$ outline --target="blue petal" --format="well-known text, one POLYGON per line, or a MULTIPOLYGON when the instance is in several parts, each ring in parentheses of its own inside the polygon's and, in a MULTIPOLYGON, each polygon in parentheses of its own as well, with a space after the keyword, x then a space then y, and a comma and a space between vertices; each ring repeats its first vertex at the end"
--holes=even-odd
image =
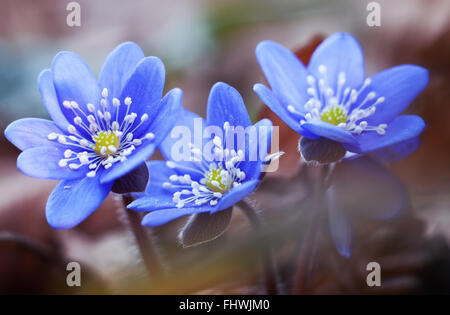
MULTIPOLYGON (((196 132, 199 133, 199 138, 203 139, 203 130, 206 126, 204 119, 196 114, 181 107, 178 114, 173 118, 175 121, 174 128, 177 127, 177 128, 184 127, 188 128, 190 132, 190 136, 184 133, 179 137, 175 137, 179 134, 173 134, 174 138, 172 137, 172 133, 173 129, 162 142, 159 148, 163 156, 167 160, 176 160, 174 156, 172 156, 172 149, 175 143, 179 141, 185 141, 195 143, 195 138, 194 140, 196 129, 195 131, 194 122, 197 121, 201 121, 201 128, 196 132), (189 136, 189 139, 185 139, 183 138, 189 136)), ((189 152, 183 152, 187 154, 189 152)))
POLYGON ((207 212, 209 208, 199 207, 193 208, 173 208, 155 211, 151 212, 144 217, 142 221, 142 225, 147 226, 157 226, 161 225, 178 218, 188 215, 196 213, 207 212))
MULTIPOLYGON (((428 83, 429 78, 428 71, 420 66, 410 65, 400 65, 378 73, 371 78, 371 84, 366 92, 372 91, 376 93, 377 97, 384 97, 386 101, 377 105, 375 114, 367 118, 369 124, 389 123, 394 118, 405 110, 418 94, 425 88, 428 83)), ((360 97, 361 100, 368 93, 364 93, 360 97)))
POLYGON ((403 184, 383 165, 379 162, 367 156, 357 156, 352 158, 346 159, 336 165, 333 173, 331 186, 334 192, 331 201, 334 207, 338 207, 344 211, 349 218, 356 218, 360 217, 372 219, 387 219, 391 218, 407 208, 409 204, 407 191, 403 184))
POLYGON ((98 177, 90 178, 86 177, 80 180, 66 180, 59 183, 50 195, 46 207, 46 215, 48 223, 54 228, 61 229, 66 229, 71 228, 77 225, 85 219, 94 211, 99 207, 110 191, 113 183, 103 184, 99 184, 98 177))
MULTIPOLYGON (((165 97, 161 101, 158 107, 158 111, 155 118, 151 121, 147 131, 146 130, 147 125, 143 124, 135 133, 138 137, 142 135, 143 136, 148 132, 154 133, 155 137, 153 141, 157 146, 167 137, 169 133, 172 129, 176 122, 175 117, 180 114, 182 100, 183 94, 182 90, 178 88, 174 88, 167 93, 165 97)), ((152 113, 148 112, 150 118, 152 113)))
POLYGON ((310 121, 303 124, 302 127, 317 136, 322 137, 342 143, 349 143, 357 147, 358 143, 354 136, 349 132, 329 123, 321 121, 310 121))
POLYGON ((167 194, 152 194, 150 195, 145 195, 142 197, 137 199, 128 205, 127 208, 136 211, 142 211, 146 212, 158 210, 172 208, 177 204, 172 200, 174 196, 167 194))
POLYGON ((66 130, 69 123, 63 113, 57 97, 53 81, 53 76, 50 70, 46 69, 41 72, 38 78, 38 85, 39 91, 45 107, 48 113, 51 118, 61 129, 66 130))
POLYGON ((110 169, 104 171, 100 178, 101 184, 111 182, 133 170, 141 164, 155 152, 156 146, 154 142, 147 140, 143 140, 141 145, 137 147, 127 159, 123 162, 118 162, 113 165, 110 169))
POLYGON ((246 175, 246 180, 258 179, 260 176, 262 168, 262 164, 267 154, 270 150, 271 144, 271 140, 273 128, 272 122, 268 119, 263 119, 256 123, 254 126, 257 132, 256 137, 248 137, 247 144, 247 150, 245 160, 240 163, 239 167, 246 175), (264 139, 266 143, 261 143, 264 139), (265 135, 262 133, 266 133, 265 135))
POLYGON ((129 79, 139 61, 145 57, 144 54, 139 46, 132 42, 125 42, 116 47, 108 56, 105 61, 99 76, 99 85, 102 89, 107 87, 108 91, 108 96, 109 104, 111 104, 113 97, 119 98, 126 81, 129 79))
POLYGON ((416 137, 424 130, 425 126, 423 119, 418 116, 412 115, 402 115, 394 119, 388 126, 384 135, 380 135, 374 131, 368 131, 356 136, 359 143, 359 149, 350 144, 344 146, 350 151, 358 153, 366 153, 390 146, 416 137))
POLYGON ((151 194, 155 195, 160 194, 169 194, 172 196, 167 189, 162 187, 164 182, 170 182, 169 177, 172 175, 177 174, 175 170, 170 168, 166 166, 166 161, 150 161, 146 163, 149 171, 149 182, 146 188, 145 193, 147 194, 151 194))
POLYGON ((243 183, 233 188, 225 194, 219 201, 216 207, 211 210, 211 214, 231 207, 252 193, 256 188, 260 181, 258 180, 251 180, 243 183))
POLYGON ((316 139, 319 137, 315 135, 302 128, 300 124, 300 120, 304 118, 299 116, 296 120, 292 114, 287 111, 287 107, 282 105, 275 93, 265 86, 261 84, 255 84, 253 89, 254 89, 255 94, 256 92, 264 104, 265 104, 281 119, 291 128, 302 135, 311 139, 316 139))
POLYGON ((23 151, 33 147, 42 146, 51 146, 55 145, 55 141, 48 140, 48 135, 51 133, 61 133, 61 131, 53 121, 35 118, 23 118, 25 119, 20 119, 13 122, 5 129, 5 134, 6 138, 18 148, 23 151))
POLYGON ((418 149, 420 142, 420 137, 416 137, 411 139, 377 150, 372 152, 371 155, 377 159, 383 161, 394 162, 402 159, 408 156, 418 149))
POLYGON ((52 146, 36 147, 28 149, 20 154, 17 160, 17 168, 23 173, 29 176, 44 179, 73 179, 83 177, 88 172, 86 171, 87 165, 77 170, 73 170, 68 167, 62 167, 57 164, 64 156, 65 147, 57 145, 52 146))
MULTIPOLYGON (((258 160, 260 161, 264 161, 266 156, 270 152, 273 133, 273 124, 271 120, 267 119, 263 119, 259 121, 254 125, 258 131, 258 139, 252 139, 257 141, 258 142, 257 147, 258 145, 258 151, 261 145, 262 147, 260 148, 266 148, 266 150, 260 154, 258 154, 258 160), (259 143, 264 140, 266 140, 266 143, 259 143)), ((251 140, 250 144, 250 148, 252 145, 256 146, 251 140)))
POLYGON ((286 106, 290 104, 297 108, 300 111, 302 111, 303 105, 307 102, 309 98, 306 92, 307 87, 306 80, 307 71, 302 63, 291 51, 277 43, 270 41, 264 41, 259 43, 256 49, 256 57, 273 91, 278 94, 283 96, 287 100, 288 104, 282 104, 286 106))
MULTIPOLYGON (((149 123, 154 119, 158 112, 159 106, 163 93, 165 78, 165 70, 164 65, 160 59, 156 57, 145 57, 136 66, 131 75, 126 82, 121 94, 120 100, 123 100, 127 97, 131 97, 132 101, 130 112, 136 112, 138 119, 136 119, 135 125, 139 124, 141 115, 145 113, 149 115, 149 123)), ((119 121, 122 121, 126 113, 126 109, 125 106, 120 106, 119 121)))
POLYGON ((308 71, 318 78, 322 77, 318 69, 320 65, 325 65, 327 70, 327 80, 330 87, 336 92, 339 73, 344 72, 346 75, 346 83, 344 85, 355 89, 362 85, 365 78, 364 61, 363 53, 360 45, 353 35, 346 33, 335 33, 323 41, 316 49, 311 57, 308 67, 308 71))
POLYGON ((333 198, 335 193, 333 187, 327 192, 328 204, 329 223, 330 233, 333 241, 339 253, 343 256, 348 258, 351 256, 352 244, 352 228, 348 217, 345 211, 337 201, 333 198))
MULTIPOLYGON (((76 101, 81 109, 86 113, 88 113, 87 104, 91 103, 95 105, 99 103, 101 92, 96 79, 87 65, 79 56, 71 52, 59 52, 54 58, 51 71, 53 75, 53 80, 59 104, 62 105, 64 100, 71 101, 76 101)), ((61 109, 68 121, 71 122, 75 116, 72 110, 61 107, 61 109)), ((88 134, 81 128, 76 125, 75 126, 81 134, 88 136, 88 134)))
POLYGON ((153 119, 150 126, 147 130, 144 125, 135 132, 136 137, 138 138, 148 132, 154 133, 155 138, 151 140, 143 140, 142 144, 129 156, 127 160, 121 163, 114 165, 111 169, 106 171, 102 176, 101 181, 103 183, 116 179, 124 175, 138 166, 152 155, 160 142, 165 138, 175 122, 172 118, 179 110, 181 106, 182 91, 179 89, 172 89, 161 102, 160 111, 155 119, 153 119), (142 128, 143 132, 137 132, 142 128))
POLYGON ((209 95, 207 107, 207 124, 210 126, 216 126, 222 129, 225 122, 229 122, 230 126, 241 126, 245 128, 251 124, 251 122, 246 108, 242 98, 238 91, 234 88, 223 82, 217 82, 212 88, 209 95))

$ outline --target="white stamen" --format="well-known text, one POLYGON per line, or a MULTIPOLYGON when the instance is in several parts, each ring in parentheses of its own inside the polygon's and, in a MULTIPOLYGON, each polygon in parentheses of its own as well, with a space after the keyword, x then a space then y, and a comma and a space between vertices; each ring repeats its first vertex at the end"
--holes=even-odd
POLYGON ((337 85, 335 90, 329 83, 330 75, 326 66, 322 64, 318 66, 318 73, 317 78, 309 74, 306 78, 306 82, 309 86, 306 90, 309 98, 303 106, 304 112, 298 112, 292 104, 287 105, 287 110, 295 119, 299 119, 300 126, 309 121, 324 121, 332 123, 338 127, 351 133, 359 134, 363 132, 371 132, 375 131, 380 134, 385 134, 386 124, 375 126, 371 126, 365 119, 375 114, 378 105, 385 101, 385 97, 378 96, 376 92, 370 90, 371 78, 366 78, 361 86, 358 90, 354 89, 350 86, 345 86, 348 82, 346 73, 342 72, 336 73, 337 85))
POLYGON ((68 149, 64 151, 64 157, 67 158, 71 157, 73 153, 72 150, 68 149))
MULTIPOLYGON (((104 88, 101 93, 102 98, 97 106, 91 103, 86 104, 87 112, 75 101, 64 100, 62 103, 63 107, 74 112, 73 121, 74 125, 69 124, 67 127, 67 135, 53 132, 49 133, 46 137, 51 141, 55 140, 64 145, 69 147, 63 152, 64 159, 59 160, 58 163, 61 167, 68 167, 72 170, 78 170, 83 165, 89 165, 90 171, 85 175, 91 177, 95 176, 99 168, 103 166, 106 169, 111 168, 114 163, 126 161, 128 156, 140 145, 145 141, 151 140, 155 138, 154 134, 150 132, 144 133, 143 137, 139 139, 134 138, 133 132, 143 127, 138 125, 131 129, 137 116, 137 113, 129 113, 127 108, 123 121, 119 121, 118 109, 114 111, 115 119, 113 122, 111 112, 107 111, 108 105, 108 89, 104 88), (82 148, 86 151, 76 153, 71 150, 74 147, 82 148), (68 163, 68 160, 78 159, 80 163, 68 163), (114 134, 115 138, 111 138, 114 134)), ((112 105, 117 108, 121 105, 121 100, 112 96, 112 105)), ((127 107, 133 103, 131 97, 124 97, 123 102, 127 107)), ((148 114, 144 113, 139 119, 143 122, 149 119, 148 114)), ((183 177, 183 182, 191 182, 191 178, 183 177)))
POLYGON ((95 110, 95 106, 93 104, 89 103, 88 102, 87 107, 89 112, 93 113, 95 110))

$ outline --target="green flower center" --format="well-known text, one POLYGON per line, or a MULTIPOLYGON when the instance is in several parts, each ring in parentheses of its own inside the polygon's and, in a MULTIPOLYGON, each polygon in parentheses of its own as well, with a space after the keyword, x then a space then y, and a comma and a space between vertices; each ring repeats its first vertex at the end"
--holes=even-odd
POLYGON ((347 113, 345 109, 341 106, 334 106, 332 107, 324 110, 321 115, 321 120, 337 126, 341 123, 346 123, 347 121, 347 113))
POLYGON ((205 174, 205 180, 206 180, 205 184, 211 191, 218 192, 222 193, 222 194, 230 190, 232 183, 232 181, 229 175, 228 171, 224 170, 221 165, 217 168, 212 168, 208 171, 205 174))
POLYGON ((101 130, 103 131, 100 131, 94 136, 92 138, 95 143, 94 151, 98 154, 102 156, 108 156, 113 154, 116 153, 119 147, 120 141, 119 139, 114 132, 110 130, 106 131, 101 130))

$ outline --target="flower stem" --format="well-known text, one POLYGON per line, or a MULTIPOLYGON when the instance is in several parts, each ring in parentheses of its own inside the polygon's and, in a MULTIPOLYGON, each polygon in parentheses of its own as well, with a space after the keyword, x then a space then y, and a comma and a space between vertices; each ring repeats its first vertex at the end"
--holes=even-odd
MULTIPOLYGON (((272 252, 271 247, 268 240, 262 241, 262 261, 265 280, 266 289, 268 294, 272 294, 276 295, 279 294, 276 266, 275 265, 275 261, 272 252)), ((254 230, 260 234, 262 230, 262 223, 260 219, 254 206, 249 199, 246 198, 238 203, 239 207, 246 216, 254 230)))
POLYGON ((317 249, 319 232, 325 208, 324 202, 326 186, 325 183, 328 168, 324 166, 319 166, 318 169, 315 180, 314 197, 314 206, 309 218, 310 222, 302 242, 302 247, 300 252, 297 271, 295 276, 294 289, 294 293, 299 294, 306 294, 309 287, 314 264, 314 261, 317 249))
POLYGON ((128 222, 129 227, 133 234, 135 239, 148 274, 151 278, 156 287, 160 284, 164 276, 164 269, 159 258, 154 245, 149 234, 145 228, 141 224, 141 217, 139 213, 126 209, 127 205, 133 201, 133 197, 129 194, 121 194, 123 206, 125 207, 125 212, 127 216, 128 222))

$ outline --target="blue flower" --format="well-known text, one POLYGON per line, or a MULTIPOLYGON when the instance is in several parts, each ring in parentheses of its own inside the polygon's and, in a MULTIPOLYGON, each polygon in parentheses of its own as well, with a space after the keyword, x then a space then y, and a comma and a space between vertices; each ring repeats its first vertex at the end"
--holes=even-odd
POLYGON ((267 154, 271 140, 272 124, 269 120, 264 119, 252 125, 243 101, 238 91, 226 84, 218 82, 212 88, 208 100, 206 121, 195 114, 184 109, 170 136, 163 142, 160 149, 167 161, 151 161, 147 163, 151 178, 144 194, 139 194, 139 198, 130 204, 128 208, 137 211, 151 211, 143 219, 142 224, 148 226, 156 226, 186 215, 205 213, 213 214, 219 211, 231 208, 235 204, 254 191, 260 181, 262 169, 268 158, 267 154), (190 136, 179 146, 180 142, 187 134, 201 135, 192 141, 190 136), (187 149, 181 161, 177 156, 179 147, 187 149), (180 133, 183 137, 179 140, 172 139, 172 135, 177 134, 176 128, 180 128, 180 133), (245 141, 238 141, 239 130, 247 132, 243 134, 245 141), (261 154, 254 155, 255 151, 261 154), (202 142, 197 144, 198 140, 202 142))
POLYGON ((38 79, 38 86, 45 106, 52 120, 29 118, 20 119, 10 124, 5 131, 6 137, 23 152, 18 156, 17 168, 25 174, 36 178, 62 180, 51 193, 46 206, 46 216, 50 225, 55 228, 70 228, 78 224, 95 211, 113 188, 114 183, 140 166, 151 155, 170 130, 175 120, 170 118, 181 108, 182 91, 178 89, 172 90, 162 99, 165 77, 165 70, 162 61, 155 57, 145 57, 141 49, 134 43, 128 42, 120 45, 110 53, 103 66, 98 81, 79 56, 71 52, 61 52, 56 55, 50 69, 42 71, 38 79))
POLYGON ((344 33, 337 33, 327 38, 314 52, 307 67, 289 50, 274 42, 264 40, 256 48, 257 59, 270 85, 271 89, 261 84, 255 84, 254 90, 265 104, 289 126, 309 140, 332 141, 341 145, 343 152, 347 151, 362 154, 392 146, 417 137, 425 127, 424 121, 420 117, 413 115, 400 115, 417 95, 424 89, 428 82, 428 71, 420 66, 412 65, 400 65, 378 73, 369 78, 365 76, 363 55, 360 45, 352 35, 344 33))

